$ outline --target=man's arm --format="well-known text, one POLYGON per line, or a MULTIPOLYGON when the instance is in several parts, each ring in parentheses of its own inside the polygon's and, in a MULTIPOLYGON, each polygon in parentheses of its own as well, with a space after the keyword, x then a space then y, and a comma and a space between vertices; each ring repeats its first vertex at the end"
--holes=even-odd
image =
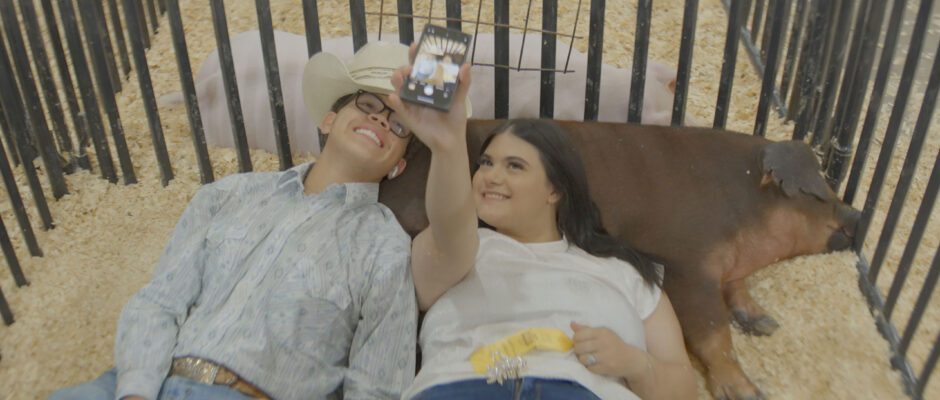
POLYGON ((132 297, 124 308, 119 320, 115 348, 115 358, 118 374, 116 397, 120 399, 133 395, 155 400, 162 384, 168 373, 180 325, 186 318, 189 308, 200 293, 205 259, 203 248, 209 222, 222 203, 224 192, 218 188, 218 184, 210 184, 199 189, 179 220, 148 284, 132 297))
POLYGON ((417 308, 409 264, 410 238, 398 228, 398 232, 383 235, 374 258, 373 273, 361 307, 361 318, 357 326, 350 349, 349 364, 344 381, 343 390, 345 399, 399 399, 414 378, 416 350, 417 308))

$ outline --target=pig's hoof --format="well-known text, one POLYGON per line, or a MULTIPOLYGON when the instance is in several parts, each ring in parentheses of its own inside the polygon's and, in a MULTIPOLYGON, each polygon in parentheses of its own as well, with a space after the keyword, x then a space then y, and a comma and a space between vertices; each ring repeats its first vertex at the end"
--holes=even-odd
POLYGON ((758 336, 768 336, 774 333, 779 328, 779 324, 771 317, 766 315, 750 315, 743 311, 737 310, 732 313, 736 325, 746 334, 758 336))

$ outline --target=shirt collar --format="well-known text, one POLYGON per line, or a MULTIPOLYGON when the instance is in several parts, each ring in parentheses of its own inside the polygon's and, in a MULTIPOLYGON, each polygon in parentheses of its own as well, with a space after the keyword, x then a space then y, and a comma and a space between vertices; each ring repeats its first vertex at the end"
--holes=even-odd
MULTIPOLYGON (((378 202, 379 188, 379 184, 371 182, 349 182, 345 183, 338 183, 329 185, 322 194, 332 197, 343 200, 345 206, 374 204, 378 202)), ((283 172, 277 183, 279 189, 291 187, 303 192, 303 181, 307 174, 313 166, 314 162, 308 162, 291 168, 283 172)))

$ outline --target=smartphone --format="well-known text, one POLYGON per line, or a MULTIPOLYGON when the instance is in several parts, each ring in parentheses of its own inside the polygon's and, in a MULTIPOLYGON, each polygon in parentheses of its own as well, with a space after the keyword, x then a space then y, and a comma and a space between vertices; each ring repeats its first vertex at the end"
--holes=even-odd
POLYGON ((399 94, 402 99, 415 103, 435 108, 444 111, 449 111, 457 85, 459 68, 464 62, 471 39, 470 35, 454 29, 428 24, 424 29, 418 44, 415 58, 413 62, 412 72, 407 78, 399 94))

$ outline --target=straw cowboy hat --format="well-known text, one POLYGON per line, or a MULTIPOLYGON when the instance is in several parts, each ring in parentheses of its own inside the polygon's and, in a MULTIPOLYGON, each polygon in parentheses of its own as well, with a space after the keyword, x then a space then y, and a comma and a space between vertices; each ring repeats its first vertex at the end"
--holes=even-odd
MULTIPOLYGON (((319 124, 337 99, 360 90, 382 94, 391 94, 394 90, 391 81, 392 74, 398 68, 409 64, 408 47, 399 43, 371 42, 364 45, 346 64, 332 53, 322 52, 315 54, 307 63, 304 70, 302 88, 305 103, 311 118, 315 123, 319 124)), ((469 97, 466 101, 467 117, 471 115, 471 107, 469 97)))

